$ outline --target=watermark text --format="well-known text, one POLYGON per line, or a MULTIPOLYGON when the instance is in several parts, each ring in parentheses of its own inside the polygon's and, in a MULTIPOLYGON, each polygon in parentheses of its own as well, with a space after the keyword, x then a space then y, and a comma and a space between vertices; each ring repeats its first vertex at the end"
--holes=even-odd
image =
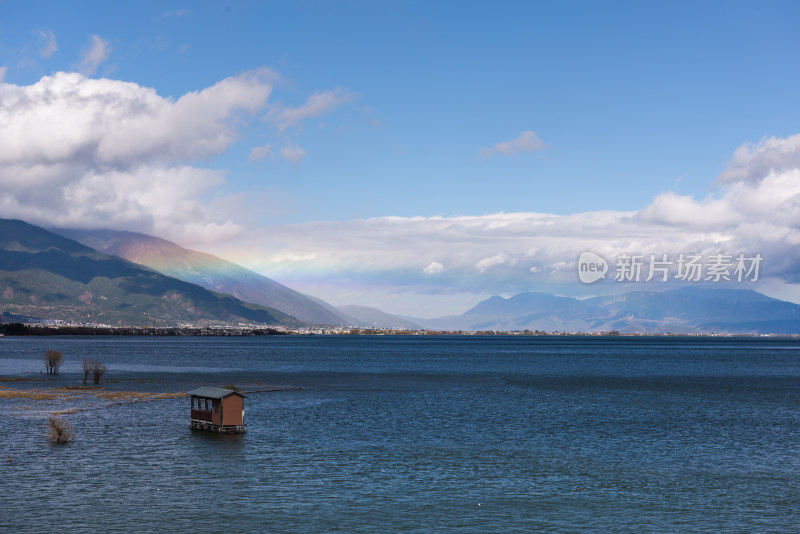
POLYGON ((618 282, 666 282, 673 280, 684 282, 740 282, 747 281, 754 282, 758 280, 763 257, 759 253, 734 255, 721 253, 708 255, 692 254, 621 254, 617 256, 615 264, 611 267, 606 260, 597 254, 587 251, 581 254, 578 261, 578 275, 581 282, 589 284, 604 278, 613 271, 613 279, 618 282))

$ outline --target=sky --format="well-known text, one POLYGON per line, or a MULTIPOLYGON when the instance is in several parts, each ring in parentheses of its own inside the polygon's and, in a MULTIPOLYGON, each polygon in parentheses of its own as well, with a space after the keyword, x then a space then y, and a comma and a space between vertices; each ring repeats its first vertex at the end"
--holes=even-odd
POLYGON ((428 317, 462 313, 486 297, 536 291, 581 297, 692 284, 755 290, 800 303, 800 2, 416 2, 412 1, 184 2, 0 2, 0 215, 50 227, 109 228, 151 234, 228 259, 335 305, 360 304, 405 316, 428 317), (679 278, 681 257, 700 256, 706 270, 716 254, 728 259, 729 280, 679 278), (583 284, 578 275, 580 253, 590 250, 608 262, 606 277, 583 284), (656 259, 670 263, 669 281, 644 280, 656 259), (625 257, 641 257, 643 273, 638 281, 620 271, 625 257), (742 282, 735 277, 738 257, 759 269, 742 282))

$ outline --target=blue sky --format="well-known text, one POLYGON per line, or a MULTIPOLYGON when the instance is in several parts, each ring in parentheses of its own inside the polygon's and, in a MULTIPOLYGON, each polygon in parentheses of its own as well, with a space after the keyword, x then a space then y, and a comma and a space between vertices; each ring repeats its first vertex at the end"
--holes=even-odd
MULTIPOLYGON (((769 203, 795 201, 770 197, 757 213, 731 200, 758 196, 735 191, 720 176, 733 167, 774 160, 775 151, 792 160, 778 165, 785 173, 795 169, 792 153, 800 119, 800 4, 793 2, 498 2, 317 2, 80 2, 0 2, 0 65, 6 90, 34 94, 42 86, 62 98, 59 108, 38 100, 44 116, 53 116, 63 130, 51 139, 73 142, 74 152, 54 154, 38 145, 20 99, 0 102, 16 136, 1 158, 0 180, 8 186, 3 213, 44 224, 128 229, 152 233, 233 259, 289 285, 340 304, 369 304, 399 313, 426 315, 460 311, 488 295, 540 289, 583 295, 586 289, 560 278, 546 276, 590 246, 612 255, 633 248, 677 253, 683 246, 705 251, 734 242, 740 251, 791 249, 796 224, 786 222, 765 247, 740 225, 774 212, 769 203), (118 136, 130 145, 142 144, 142 130, 123 130, 140 107, 130 103, 153 97, 153 128, 164 128, 163 152, 151 146, 103 160, 103 139, 118 136), (505 214, 552 214, 574 241, 574 250, 550 243, 531 225, 518 228, 513 246, 495 232, 505 214), (613 213, 605 234, 590 238, 577 221, 594 212, 613 213), (620 218, 649 212, 651 228, 620 231, 620 218), (457 251, 447 228, 481 226, 457 251), (729 214, 698 229, 692 211, 722 213, 729 214), (213 88, 200 104, 171 107, 187 95, 213 88), (68 87, 92 87, 90 101, 72 102, 68 87), (49 83, 57 73, 80 75, 68 83, 49 83), (52 166, 42 178, 34 169, 36 157, 52 166), (517 267, 492 278, 486 265, 517 267), (68 122, 99 121, 78 132, 68 122), (146 196, 163 183, 171 184, 156 199, 146 196), (126 111, 102 119, 117 102, 126 111), (425 229, 408 238, 421 217, 425 229), (189 120, 212 109, 206 122, 189 120), (99 190, 108 206, 99 211, 99 190), (108 80, 101 88, 86 81, 108 80), (187 132, 185 141, 170 125, 187 132), (47 182, 51 197, 40 191, 47 182)), ((776 271, 771 291, 793 295, 795 280, 776 271)))

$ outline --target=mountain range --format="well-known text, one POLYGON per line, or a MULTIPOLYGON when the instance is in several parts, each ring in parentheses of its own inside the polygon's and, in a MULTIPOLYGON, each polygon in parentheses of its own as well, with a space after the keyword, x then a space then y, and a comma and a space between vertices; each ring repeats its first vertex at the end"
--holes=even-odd
POLYGON ((389 314, 373 307, 360 306, 356 305, 345 305, 337 309, 356 320, 358 326, 374 328, 399 329, 406 330, 421 330, 423 329, 419 324, 412 321, 389 314))
POLYGON ((21 221, 0 219, 0 311, 6 317, 57 319, 73 322, 130 325, 220 324, 253 323, 294 327, 313 325, 352 326, 379 328, 478 331, 506 331, 663 333, 800 334, 800 306, 751 291, 688 286, 665 291, 635 291, 620 295, 582 299, 538 293, 523 293, 507 298, 497 296, 484 300, 463 314, 433 319, 394 316, 376 309, 360 306, 335 307, 322 300, 291 289, 275 281, 216 256, 186 249, 163 239, 136 233, 105 230, 46 230, 21 221))
POLYGON ((184 248, 172 242, 160 238, 133 232, 108 230, 54 229, 58 233, 108 255, 114 255, 148 267, 168 276, 203 287, 211 291, 231 295, 243 301, 273 308, 312 325, 347 326, 384 328, 422 329, 419 325, 373 308, 354 306, 334 307, 321 299, 303 294, 265 276, 213 255, 184 248))
POLYGON ((330 306, 321 305, 318 301, 289 288, 273 280, 238 265, 209 254, 187 249, 164 239, 143 234, 123 231, 54 229, 60 234, 106 254, 117 256, 148 267, 161 273, 215 292, 231 295, 243 301, 277 309, 302 321, 313 324, 330 325, 354 325, 358 322, 330 306))
POLYGON ((509 298, 496 296, 485 300, 463 314, 431 320, 413 319, 428 329, 480 331, 488 330, 509 331, 531 330, 576 332, 677 333, 800 334, 800 305, 778 300, 751 290, 741 290, 694 287, 683 287, 665 291, 635 291, 620 295, 581 299, 538 293, 522 293, 509 298))
POLYGON ((296 319, 273 308, 246 303, 229 295, 209 291, 196 285, 167 276, 147 267, 117 257, 104 254, 68 238, 18 220, 0 219, 0 309, 6 314, 72 322, 117 325, 154 325, 240 323, 293 326, 302 324, 296 319))

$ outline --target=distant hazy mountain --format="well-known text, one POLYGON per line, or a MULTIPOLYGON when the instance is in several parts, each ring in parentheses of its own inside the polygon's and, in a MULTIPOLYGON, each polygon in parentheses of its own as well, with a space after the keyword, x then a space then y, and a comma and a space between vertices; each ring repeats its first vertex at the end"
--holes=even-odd
POLYGON ((298 325, 296 320, 274 309, 244 303, 232 297, 213 293, 196 285, 169 277, 141 265, 99 252, 73 240, 21 221, 0 219, 0 306, 5 314, 117 325, 174 325, 180 323, 244 323, 298 325))
POLYGON ((151 268, 163 274, 221 293, 231 295, 243 301, 270 307, 309 323, 333 325, 349 324, 347 319, 330 306, 322 306, 319 302, 266 277, 233 263, 212 255, 183 248, 176 244, 156 237, 130 232, 106 230, 78 230, 56 229, 58 233, 106 254, 114 255, 151 268))
POLYGON ((639 291, 611 297, 598 297, 581 300, 538 293, 524 293, 509 298, 493 297, 482 302, 462 315, 430 320, 416 320, 425 327, 433 329, 464 330, 500 330, 504 331, 527 330, 582 332, 612 331, 650 333, 731 333, 754 334, 766 333, 787 334, 800 333, 800 305, 777 300, 751 290, 716 289, 686 287, 662 292, 639 291))
POLYGON ((307 296, 333 313, 335 313, 342 317, 342 325, 369 328, 398 329, 420 330, 424 328, 410 320, 389 314, 375 308, 353 305, 335 307, 322 300, 312 296, 307 296))
POLYGON ((336 309, 358 321, 353 325, 365 327, 395 329, 422 330, 421 326, 415 323, 389 314, 375 308, 362 306, 350 305, 348 306, 341 306, 336 309))
POLYGON ((358 320, 345 314, 338 308, 317 297, 309 295, 303 295, 310 299, 322 307, 330 313, 340 318, 340 325, 349 326, 358 326, 358 320))

